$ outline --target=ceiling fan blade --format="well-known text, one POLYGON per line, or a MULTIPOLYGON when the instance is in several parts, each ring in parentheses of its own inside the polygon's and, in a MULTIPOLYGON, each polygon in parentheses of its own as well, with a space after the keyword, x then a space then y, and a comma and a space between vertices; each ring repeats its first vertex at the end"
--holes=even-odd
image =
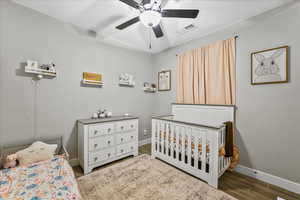
POLYGON ((162 17, 167 17, 184 18, 196 18, 198 16, 199 12, 199 10, 195 10, 181 9, 164 9, 166 10, 162 10, 162 17))
POLYGON ((138 3, 133 0, 119 0, 122 2, 134 8, 138 9, 140 7, 138 3))
POLYGON ((156 37, 159 38, 164 36, 163 32, 160 25, 156 25, 158 26, 153 27, 153 31, 154 31, 156 37))
POLYGON ((139 17, 140 16, 136 17, 120 25, 116 27, 117 29, 122 30, 136 23, 140 20, 139 17))
POLYGON ((142 5, 145 5, 151 3, 151 0, 142 0, 142 5))

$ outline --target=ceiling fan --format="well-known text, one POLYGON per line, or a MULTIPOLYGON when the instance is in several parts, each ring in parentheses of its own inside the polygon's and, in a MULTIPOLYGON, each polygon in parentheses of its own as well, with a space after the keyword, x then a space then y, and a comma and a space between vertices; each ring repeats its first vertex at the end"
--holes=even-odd
POLYGON ((131 0, 118 0, 140 11, 140 15, 116 27, 117 29, 122 30, 140 21, 142 24, 149 28, 152 28, 156 37, 159 38, 164 36, 163 32, 160 25, 161 19, 162 17, 183 18, 197 18, 199 11, 200 10, 186 9, 162 9, 161 6, 161 0, 142 0, 141 4, 136 2, 137 1, 131 0))

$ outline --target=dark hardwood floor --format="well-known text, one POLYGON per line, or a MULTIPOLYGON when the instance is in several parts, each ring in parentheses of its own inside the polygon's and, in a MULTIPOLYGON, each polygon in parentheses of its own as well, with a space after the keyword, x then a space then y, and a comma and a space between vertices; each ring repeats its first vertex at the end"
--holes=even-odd
MULTIPOLYGON (((300 195, 295 194, 288 191, 272 185, 235 172, 226 172, 220 179, 219 185, 219 189, 240 200, 277 200, 277 197, 280 197, 286 200, 300 200, 300 195)), ((151 154, 151 145, 150 144, 139 147, 139 154, 151 154)), ((80 167, 75 167, 74 170, 76 177, 79 177, 83 175, 82 171, 80 167)), ((96 170, 109 166, 117 162, 122 162, 122 160, 100 167, 96 170)))

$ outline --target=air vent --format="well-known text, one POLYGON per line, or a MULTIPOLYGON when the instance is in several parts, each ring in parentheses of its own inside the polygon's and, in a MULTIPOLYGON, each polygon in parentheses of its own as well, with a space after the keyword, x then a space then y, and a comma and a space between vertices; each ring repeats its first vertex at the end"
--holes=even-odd
POLYGON ((190 31, 190 30, 195 28, 195 25, 194 24, 190 24, 190 25, 184 27, 185 30, 190 31))
POLYGON ((197 26, 193 24, 190 24, 177 31, 178 34, 185 34, 189 32, 193 31, 198 28, 197 27, 197 26))

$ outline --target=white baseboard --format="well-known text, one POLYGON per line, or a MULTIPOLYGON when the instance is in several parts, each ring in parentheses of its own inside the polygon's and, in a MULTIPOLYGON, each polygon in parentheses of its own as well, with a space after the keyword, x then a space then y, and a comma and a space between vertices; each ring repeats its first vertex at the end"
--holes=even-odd
POLYGON ((74 167, 79 165, 79 160, 76 158, 71 159, 69 161, 69 165, 70 163, 71 167, 74 167))
POLYGON ((138 145, 141 146, 148 144, 152 143, 151 142, 151 138, 149 138, 142 140, 138 141, 138 145))
POLYGON ((262 181, 279 187, 295 193, 300 194, 300 184, 298 183, 296 183, 286 179, 272 175, 261 171, 249 168, 242 165, 238 165, 235 171, 248 176, 262 181))

